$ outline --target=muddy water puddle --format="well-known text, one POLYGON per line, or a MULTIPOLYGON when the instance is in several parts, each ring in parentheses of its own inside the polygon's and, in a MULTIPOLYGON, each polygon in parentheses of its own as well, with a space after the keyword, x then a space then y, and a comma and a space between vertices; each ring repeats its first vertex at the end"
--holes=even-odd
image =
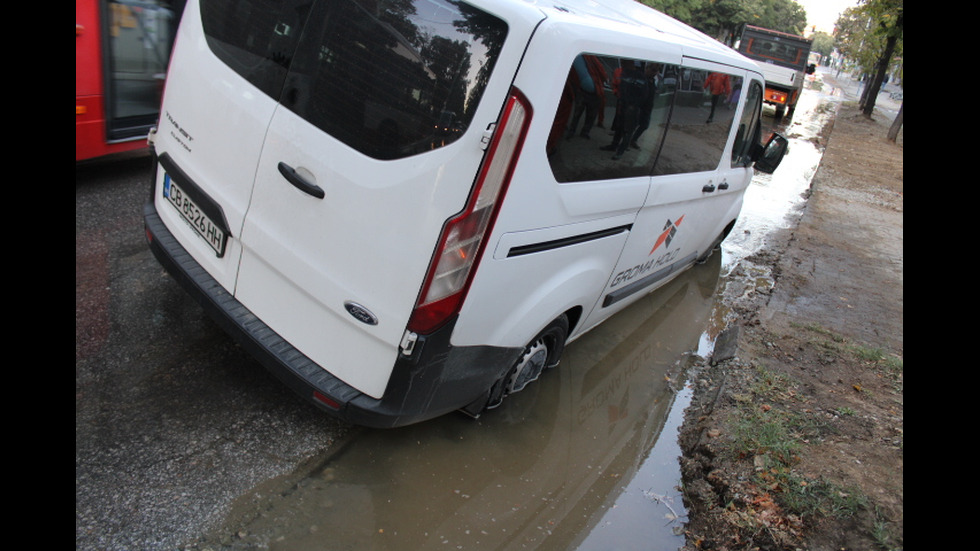
POLYGON ((361 430, 327 457, 315 459, 299 477, 272 481, 241 499, 230 518, 225 543, 237 549, 310 550, 544 549, 549 550, 679 549, 684 543, 682 532, 686 512, 680 498, 677 432, 692 391, 687 384, 688 368, 698 356, 709 356, 716 336, 725 328, 727 312, 715 302, 721 287, 729 284, 734 265, 752 285, 766 285, 768 274, 754 272, 750 258, 773 232, 790 226, 799 213, 822 152, 819 137, 832 114, 819 93, 804 93, 794 119, 775 128, 791 139, 791 150, 774 176, 758 175, 746 197, 741 220, 721 251, 567 346, 561 365, 477 420, 454 414, 418 425, 386 431, 361 430))
POLYGON ((694 268, 569 345, 559 366, 476 421, 457 414, 397 430, 364 430, 302 479, 285 487, 271 486, 246 499, 254 517, 236 537, 247 547, 290 550, 349 549, 630 549, 656 541, 680 547, 684 509, 679 497, 676 434, 682 410, 674 405, 685 397, 685 372, 711 313, 721 262, 718 254, 694 268))

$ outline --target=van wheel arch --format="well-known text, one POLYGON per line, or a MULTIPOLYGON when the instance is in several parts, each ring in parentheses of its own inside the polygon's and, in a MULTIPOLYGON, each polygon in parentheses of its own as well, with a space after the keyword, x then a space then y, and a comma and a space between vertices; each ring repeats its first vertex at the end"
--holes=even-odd
POLYGON ((731 220, 725 227, 719 235, 705 251, 696 261, 699 265, 703 263, 711 256, 713 252, 719 248, 721 244, 733 230, 737 220, 731 220))
POLYGON ((563 314, 566 318, 568 322, 568 331, 566 337, 574 332, 577 327, 583 312, 583 306, 577 306, 570 309, 563 314))

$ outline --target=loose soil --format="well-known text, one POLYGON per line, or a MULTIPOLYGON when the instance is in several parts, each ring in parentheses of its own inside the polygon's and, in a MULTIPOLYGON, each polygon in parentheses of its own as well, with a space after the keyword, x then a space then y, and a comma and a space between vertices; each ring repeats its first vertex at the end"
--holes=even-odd
MULTIPOLYGON (((724 296, 734 318, 717 346, 714 357, 694 375, 695 394, 681 431, 683 492, 689 515, 685 550, 879 550, 903 548, 903 133, 895 144, 886 139, 888 121, 867 119, 853 104, 844 104, 825 135, 826 147, 799 224, 744 264, 768 272, 770 285, 730 284, 724 296)), ((742 282, 754 281, 748 273, 742 282)))

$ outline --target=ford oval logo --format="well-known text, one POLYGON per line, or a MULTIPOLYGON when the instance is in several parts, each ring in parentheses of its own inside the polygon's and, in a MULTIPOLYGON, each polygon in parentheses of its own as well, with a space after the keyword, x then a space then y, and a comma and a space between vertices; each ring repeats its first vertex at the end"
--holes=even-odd
POLYGON ((370 325, 378 325, 378 320, 374 314, 364 307, 352 301, 346 301, 344 304, 345 308, 354 318, 363 323, 370 325))

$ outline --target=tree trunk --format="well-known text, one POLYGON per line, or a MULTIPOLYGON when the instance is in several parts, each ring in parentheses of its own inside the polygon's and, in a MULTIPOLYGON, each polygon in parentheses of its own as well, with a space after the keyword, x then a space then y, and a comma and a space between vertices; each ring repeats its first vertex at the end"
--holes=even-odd
POLYGON ((898 134, 901 128, 903 123, 904 99, 899 111, 888 132, 887 136, 888 140, 892 142, 896 142, 898 134))
POLYGON ((892 31, 887 36, 885 48, 878 62, 875 73, 865 90, 866 94, 861 101, 860 106, 865 116, 870 117, 872 116, 877 96, 883 81, 896 46, 899 35, 903 27, 903 17, 900 11, 896 24, 892 31))
POLYGON ((872 116, 878 94, 882 84, 898 38, 894 36, 889 36, 887 40, 885 49, 878 61, 875 73, 868 83, 861 104, 862 110, 865 116, 870 117, 872 116))

